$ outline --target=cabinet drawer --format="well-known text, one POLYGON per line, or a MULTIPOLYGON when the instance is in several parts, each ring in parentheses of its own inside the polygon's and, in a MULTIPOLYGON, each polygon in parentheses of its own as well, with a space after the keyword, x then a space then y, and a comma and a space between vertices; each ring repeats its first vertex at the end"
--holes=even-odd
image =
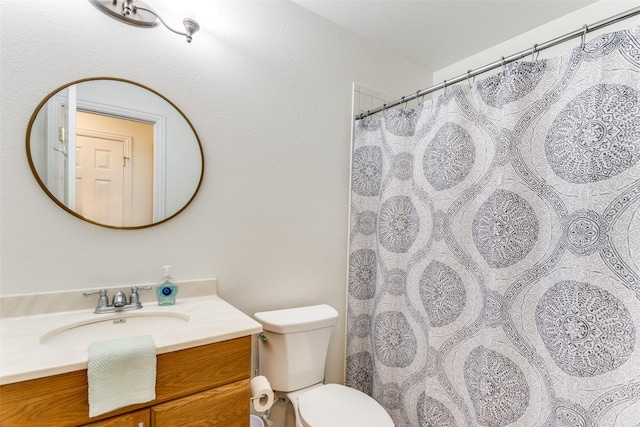
POLYGON ((249 378, 251 362, 251 337, 248 336, 232 340, 178 351, 161 355, 157 361, 156 402, 164 401, 184 396, 220 385, 230 383, 242 379, 249 378))
POLYGON ((249 379, 240 381, 215 388, 151 407, 151 418, 154 427, 182 427, 187 426, 210 427, 247 427, 249 420, 249 379))

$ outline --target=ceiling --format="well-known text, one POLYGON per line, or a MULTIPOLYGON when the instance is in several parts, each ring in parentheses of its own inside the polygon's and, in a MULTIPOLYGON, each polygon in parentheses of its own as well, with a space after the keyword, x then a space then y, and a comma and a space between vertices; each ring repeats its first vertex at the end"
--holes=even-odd
MULTIPOLYGON (((597 0, 490 0, 317 0, 292 0, 303 7, 361 36, 387 48, 434 72, 474 54, 590 4, 597 0)), ((549 39, 559 36, 551 33, 549 39)))

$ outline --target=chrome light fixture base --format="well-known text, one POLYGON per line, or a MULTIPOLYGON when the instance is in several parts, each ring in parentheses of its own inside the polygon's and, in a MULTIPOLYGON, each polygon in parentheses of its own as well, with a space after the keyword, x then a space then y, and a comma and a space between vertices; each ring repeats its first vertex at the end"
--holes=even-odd
POLYGON ((126 1, 102 0, 88 0, 97 8, 109 16, 122 22, 139 27, 154 27, 158 25, 158 20, 154 14, 147 11, 147 10, 151 10, 144 2, 139 0, 135 2, 135 9, 139 6, 144 8, 146 10, 130 10, 130 14, 125 14, 124 10, 124 6, 127 2, 126 1))
POLYGON ((193 34, 200 30, 200 26, 196 21, 190 18, 184 18, 183 23, 185 28, 185 32, 178 31, 172 28, 152 9, 147 4, 141 0, 89 0, 93 5, 104 13, 111 17, 127 24, 139 27, 149 28, 157 26, 159 21, 169 30, 179 35, 185 36, 188 43, 191 43, 193 34))

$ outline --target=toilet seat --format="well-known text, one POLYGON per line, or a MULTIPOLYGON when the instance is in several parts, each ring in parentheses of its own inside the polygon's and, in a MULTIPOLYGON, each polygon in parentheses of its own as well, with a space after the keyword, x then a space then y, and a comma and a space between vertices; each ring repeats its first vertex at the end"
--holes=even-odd
POLYGON ((352 388, 337 384, 326 384, 305 392, 298 397, 298 411, 303 425, 307 427, 395 427, 389 415, 381 405, 368 395, 352 388))

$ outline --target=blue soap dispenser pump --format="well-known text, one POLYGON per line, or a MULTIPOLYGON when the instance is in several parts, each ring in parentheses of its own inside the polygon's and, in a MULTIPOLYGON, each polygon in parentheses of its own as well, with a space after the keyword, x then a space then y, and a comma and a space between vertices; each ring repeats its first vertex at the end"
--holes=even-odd
POLYGON ((178 291, 178 285, 172 277, 170 273, 171 265, 163 265, 164 274, 157 287, 156 292, 158 303, 161 306, 174 305, 178 291))

